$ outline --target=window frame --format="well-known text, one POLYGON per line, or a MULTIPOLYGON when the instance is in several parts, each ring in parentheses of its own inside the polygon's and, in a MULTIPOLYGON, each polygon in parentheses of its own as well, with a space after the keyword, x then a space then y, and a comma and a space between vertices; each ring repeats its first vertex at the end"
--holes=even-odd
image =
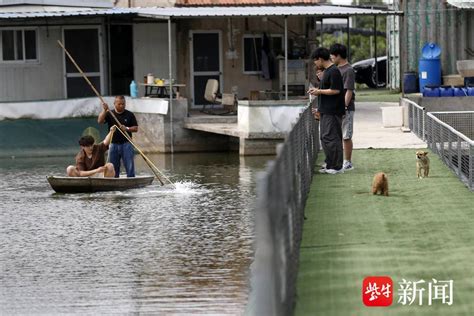
MULTIPOLYGON (((262 70, 254 71, 255 70, 249 71, 245 70, 245 57, 246 59, 245 52, 245 39, 252 38, 259 39, 261 42, 263 39, 263 34, 244 34, 242 37, 242 73, 248 75, 258 75, 262 74, 262 70)), ((282 44, 281 48, 283 51, 284 43, 284 38, 283 34, 268 34, 267 36, 271 38, 281 38, 281 42, 282 44)), ((262 63, 260 62, 262 61, 257 61, 258 64, 262 63)))
MULTIPOLYGON (((0 27, 0 64, 8 65, 9 64, 39 64, 40 60, 39 47, 39 27, 0 27), (3 31, 12 31, 16 34, 15 31, 22 31, 22 48, 23 54, 22 59, 8 60, 4 60, 3 55, 3 31), (36 40, 35 45, 36 59, 26 59, 26 42, 25 31, 34 31, 36 40)), ((15 36, 14 45, 14 53, 16 56, 17 39, 16 35, 15 36)))

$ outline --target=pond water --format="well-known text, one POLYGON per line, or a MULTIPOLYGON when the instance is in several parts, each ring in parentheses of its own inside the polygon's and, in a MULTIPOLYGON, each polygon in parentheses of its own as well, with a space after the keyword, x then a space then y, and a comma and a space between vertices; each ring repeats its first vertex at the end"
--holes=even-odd
MULTIPOLYGON (((234 153, 150 155, 150 159, 177 185, 177 189, 167 186, 162 187, 155 183, 149 187, 121 192, 112 192, 85 194, 55 194, 45 179, 49 175, 64 175, 65 166, 73 162, 72 157, 40 158, 0 158, 0 255, 0 314, 71 314, 75 315, 96 314, 224 314, 232 315, 244 313, 248 298, 250 265, 253 258, 253 217, 251 208, 254 200, 256 175, 271 157, 243 158, 234 153)), ((141 157, 136 157, 137 174, 151 174, 141 157)))

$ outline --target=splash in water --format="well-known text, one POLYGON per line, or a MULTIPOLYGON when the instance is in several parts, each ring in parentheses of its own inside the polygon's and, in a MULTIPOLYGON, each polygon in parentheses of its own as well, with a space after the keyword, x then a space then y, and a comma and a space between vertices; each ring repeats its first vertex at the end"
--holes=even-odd
POLYGON ((201 194, 205 192, 207 192, 207 190, 202 187, 198 184, 191 181, 179 181, 174 183, 175 188, 171 191, 171 192, 179 194, 189 194, 187 195, 194 194, 201 194))
POLYGON ((188 195, 203 194, 210 191, 201 185, 197 183, 188 180, 186 181, 179 181, 174 183, 174 185, 168 184, 161 186, 156 184, 145 188, 135 189, 126 191, 118 192, 114 192, 113 195, 126 196, 132 196, 136 197, 139 196, 144 195, 148 197, 156 195, 171 194, 188 195))

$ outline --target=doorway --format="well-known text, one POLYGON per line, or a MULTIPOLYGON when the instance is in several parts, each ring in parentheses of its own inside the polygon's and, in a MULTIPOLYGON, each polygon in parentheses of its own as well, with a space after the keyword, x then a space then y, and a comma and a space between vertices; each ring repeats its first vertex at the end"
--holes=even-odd
POLYGON ((191 43, 190 47, 191 65, 191 82, 192 108, 200 108, 209 103, 204 98, 205 87, 208 79, 216 79, 219 83, 219 91, 223 91, 222 69, 221 38, 221 33, 218 31, 191 31, 191 43))
MULTIPOLYGON (((102 47, 100 37, 100 26, 86 26, 82 27, 77 26, 73 27, 65 27, 63 30, 63 43, 76 62, 97 90, 102 94, 103 92, 103 67, 101 58, 102 52, 102 47)), ((65 68, 65 98, 77 98, 93 96, 96 95, 71 61, 63 54, 65 68)))
POLYGON ((133 56, 133 32, 132 25, 110 25, 110 43, 111 73, 111 95, 129 95, 130 91, 129 86, 134 77, 133 56))

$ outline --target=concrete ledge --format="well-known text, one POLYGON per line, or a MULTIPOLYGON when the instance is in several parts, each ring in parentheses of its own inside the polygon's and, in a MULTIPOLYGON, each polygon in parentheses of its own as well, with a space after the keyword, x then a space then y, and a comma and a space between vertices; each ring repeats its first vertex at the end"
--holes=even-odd
POLYGON ((200 123, 198 124, 205 123, 211 124, 218 123, 233 124, 233 123, 237 124, 237 115, 230 116, 208 115, 198 115, 194 116, 193 114, 193 116, 185 118, 184 121, 186 124, 191 123, 189 124, 200 123))
POLYGON ((412 101, 425 108, 427 112, 450 111, 474 111, 474 96, 454 97, 422 97, 419 95, 410 95, 405 97, 412 101))
POLYGON ((284 139, 252 139, 240 138, 239 151, 240 156, 261 155, 276 155, 276 149, 278 144, 284 142, 284 139))
POLYGON ((238 106, 251 107, 269 107, 290 106, 299 106, 299 107, 307 105, 309 101, 308 99, 303 99, 299 100, 239 100, 238 102, 238 106))
POLYGON ((240 133, 238 129, 238 125, 236 124, 202 123, 184 123, 184 128, 195 130, 203 131, 211 133, 226 135, 236 137, 241 137, 240 133))

